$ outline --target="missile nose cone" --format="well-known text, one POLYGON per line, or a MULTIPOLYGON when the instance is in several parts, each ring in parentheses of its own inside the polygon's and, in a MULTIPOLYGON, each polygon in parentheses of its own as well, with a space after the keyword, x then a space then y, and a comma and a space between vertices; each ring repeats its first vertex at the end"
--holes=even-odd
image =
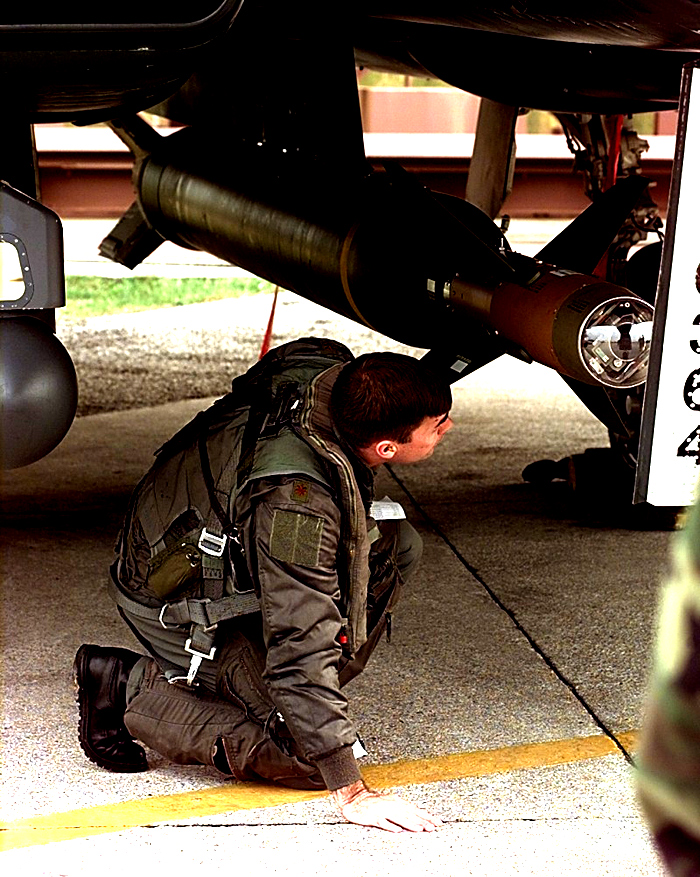
POLYGON ((645 382, 647 376, 653 321, 653 307, 635 296, 628 299, 618 298, 603 303, 592 313, 581 331, 580 353, 583 366, 603 384, 615 388, 631 388, 645 382))
POLYGON ((65 436, 75 416, 78 395, 75 369, 68 353, 48 326, 35 317, 0 317, 0 463, 3 469, 20 468, 38 460, 55 448, 65 436))

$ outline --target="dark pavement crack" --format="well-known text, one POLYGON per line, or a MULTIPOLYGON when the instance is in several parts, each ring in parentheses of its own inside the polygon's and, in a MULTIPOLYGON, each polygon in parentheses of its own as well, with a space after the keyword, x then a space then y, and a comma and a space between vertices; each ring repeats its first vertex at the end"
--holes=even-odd
POLYGON ((621 741, 600 716, 577 687, 556 664, 554 660, 527 629, 511 608, 507 606, 496 592, 486 581, 476 568, 470 563, 442 529, 429 515, 410 491, 406 485, 390 466, 386 466, 387 471, 404 493, 430 529, 444 542, 460 563, 485 591, 493 602, 510 620, 514 626, 557 679, 564 685, 606 737, 614 744, 630 765, 635 766, 633 758, 621 741))

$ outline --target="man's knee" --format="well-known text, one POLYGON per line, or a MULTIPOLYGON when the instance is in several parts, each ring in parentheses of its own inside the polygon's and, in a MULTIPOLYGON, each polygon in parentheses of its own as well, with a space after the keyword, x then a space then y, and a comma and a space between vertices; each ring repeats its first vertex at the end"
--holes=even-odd
POLYGON ((270 735, 270 721, 262 722, 252 716, 244 704, 238 705, 213 694, 202 687, 194 689, 168 683, 154 660, 144 658, 144 666, 135 668, 133 685, 130 677, 130 695, 124 719, 127 729, 133 737, 174 763, 208 765, 244 781, 267 781, 295 788, 320 789, 325 787, 318 771, 314 766, 284 751, 270 735))
POLYGON ((397 564, 403 580, 409 578, 414 572, 421 558, 423 550, 423 542, 421 537, 412 525, 407 520, 402 520, 399 525, 398 531, 397 550, 397 564))
POLYGON ((215 766, 216 744, 217 737, 231 729, 245 716, 232 705, 221 702, 202 687, 191 689, 168 682, 154 659, 145 658, 138 663, 130 675, 127 692, 127 705, 124 721, 128 731, 133 737, 174 763, 183 764, 203 764, 215 766))

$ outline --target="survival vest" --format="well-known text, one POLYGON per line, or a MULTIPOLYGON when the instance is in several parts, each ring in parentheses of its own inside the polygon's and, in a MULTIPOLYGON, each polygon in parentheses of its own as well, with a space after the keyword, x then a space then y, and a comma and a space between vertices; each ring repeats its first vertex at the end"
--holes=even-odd
MULTIPOLYGON (((233 380, 231 391, 198 415, 155 452, 157 460, 135 490, 117 546, 117 559, 112 568, 112 597, 131 614, 161 621, 163 628, 191 626, 184 649, 192 656, 186 682, 192 684, 201 660, 214 658, 214 637, 218 623, 260 609, 236 533, 234 505, 239 492, 253 479, 300 472, 330 487, 339 500, 346 530, 340 543, 349 583, 345 590, 350 652, 365 640, 367 549, 359 534, 366 532, 364 509, 351 465, 333 437, 328 416, 328 399, 320 399, 319 377, 326 371, 353 358, 346 346, 334 341, 309 338, 289 343, 271 351, 246 373, 233 380)), ((176 672, 165 670, 172 680, 184 678, 176 672)))

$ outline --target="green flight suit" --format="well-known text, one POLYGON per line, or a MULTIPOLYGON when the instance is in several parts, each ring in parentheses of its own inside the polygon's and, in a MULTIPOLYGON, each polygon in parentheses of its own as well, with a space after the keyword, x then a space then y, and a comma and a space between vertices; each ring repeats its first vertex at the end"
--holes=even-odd
MULTIPOLYGON (((165 627, 122 608, 123 617, 156 660, 139 662, 130 679, 125 723, 132 735, 175 762, 211 764, 242 779, 265 779, 296 786, 338 788, 361 777, 352 749, 358 735, 349 717, 342 684, 362 670, 380 636, 403 577, 420 556, 420 539, 406 521, 384 527, 383 536, 368 515, 373 495, 373 473, 336 435, 328 409, 332 385, 349 353, 342 345, 305 339, 276 350, 273 408, 284 387, 299 386, 304 392, 289 408, 295 414, 271 430, 269 416, 256 416, 257 395, 252 394, 244 421, 220 417, 209 430, 207 440, 216 484, 225 459, 234 458, 239 476, 236 490, 221 499, 235 523, 261 611, 222 622, 216 632, 216 654, 199 666, 196 689, 167 684, 158 662, 187 669, 190 657, 184 650, 188 627, 165 627)), ((175 549, 193 509, 205 505, 205 493, 191 435, 189 442, 177 442, 138 487, 120 543, 115 575, 117 587, 145 605, 157 606, 168 598, 162 567, 153 563, 170 549, 165 534, 184 519, 173 545, 175 549)))

